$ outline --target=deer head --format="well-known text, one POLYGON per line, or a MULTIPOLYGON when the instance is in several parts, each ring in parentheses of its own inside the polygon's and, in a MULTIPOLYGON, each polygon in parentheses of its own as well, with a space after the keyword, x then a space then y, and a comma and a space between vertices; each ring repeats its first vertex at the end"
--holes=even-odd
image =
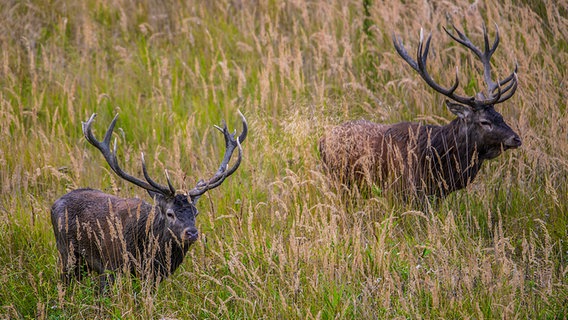
POLYGON ((237 137, 235 132, 230 134, 225 123, 222 127, 214 126, 224 135, 226 150, 218 170, 208 181, 200 180, 194 188, 185 194, 177 194, 170 180, 167 170, 165 171, 167 186, 157 183, 148 175, 143 152, 141 156, 142 169, 145 181, 137 178, 123 171, 119 165, 116 154, 117 145, 115 140, 113 151, 110 147, 110 142, 115 125, 118 118, 118 114, 113 119, 102 141, 97 140, 92 133, 91 126, 97 114, 92 115, 87 122, 82 123, 83 132, 88 142, 97 148, 103 155, 112 170, 121 178, 133 184, 146 190, 155 201, 159 219, 165 219, 165 227, 163 231, 168 237, 172 236, 186 244, 190 244, 197 240, 198 234, 195 224, 195 218, 198 212, 195 206, 199 197, 208 191, 221 185, 227 177, 233 174, 240 165, 242 157, 241 143, 246 139, 248 129, 245 117, 239 112, 242 121, 243 129, 242 133, 237 137), (229 168, 229 163, 235 149, 238 149, 238 157, 234 164, 229 168))

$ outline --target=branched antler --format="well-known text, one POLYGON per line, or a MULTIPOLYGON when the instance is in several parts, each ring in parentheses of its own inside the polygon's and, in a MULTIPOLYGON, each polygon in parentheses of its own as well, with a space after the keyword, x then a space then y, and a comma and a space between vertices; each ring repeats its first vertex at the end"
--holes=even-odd
POLYGON ((248 132, 248 128, 246 120, 242 113, 238 112, 242 120, 243 130, 240 135, 236 138, 236 130, 231 134, 228 130, 226 123, 223 123, 223 127, 216 126, 214 127, 224 134, 226 150, 218 170, 208 181, 200 180, 194 188, 187 193, 191 198, 193 202, 196 202, 199 197, 207 191, 217 187, 223 183, 226 178, 234 173, 240 165, 242 158, 242 151, 241 144, 246 138, 248 132), (228 165, 235 149, 238 149, 238 157, 233 166, 229 168, 228 165))
POLYGON ((96 115, 94 112, 87 122, 83 122, 82 125, 83 132, 88 142, 97 148, 103 155, 112 170, 120 177, 144 189, 161 194, 167 197, 171 197, 175 196, 176 190, 172 185, 166 170, 167 187, 157 183, 148 175, 143 152, 141 155, 142 169, 146 181, 141 180, 123 171, 119 166, 116 154, 117 144, 115 140, 113 151, 110 150, 110 142, 115 125, 118 118, 118 114, 115 116, 106 132, 106 133, 102 142, 97 140, 92 133, 91 127, 96 115))
MULTIPOLYGON (((92 124, 97 114, 93 114, 87 122, 83 122, 83 132, 88 142, 97 148, 103 155, 112 170, 120 177, 140 187, 153 192, 159 193, 167 197, 175 197, 176 191, 170 180, 167 170, 165 172, 167 182, 167 186, 161 185, 154 181, 148 174, 145 162, 144 154, 142 153, 141 158, 143 174, 146 181, 141 180, 123 171, 119 165, 116 154, 116 140, 112 152, 110 149, 110 142, 115 125, 119 115, 115 116, 106 132, 103 141, 98 141, 94 136, 91 129, 92 124)), ((194 204, 200 196, 206 192, 221 185, 226 178, 234 173, 240 165, 242 158, 242 151, 241 144, 246 138, 248 131, 248 127, 245 117, 239 112, 243 126, 243 130, 240 135, 236 138, 236 130, 232 135, 228 130, 227 126, 224 122, 223 127, 214 126, 224 134, 226 150, 220 166, 216 173, 208 181, 200 180, 195 187, 186 194, 193 200, 194 204), (229 169, 228 165, 235 149, 238 149, 238 157, 235 163, 229 169)))
POLYGON ((456 75, 454 83, 451 87, 445 88, 435 82, 426 70, 428 56, 431 38, 431 33, 424 44, 423 38, 423 30, 420 31, 420 39, 417 51, 417 62, 409 55, 404 46, 401 39, 393 34, 393 41, 395 48, 401 57, 415 70, 416 70, 428 85, 438 92, 457 102, 468 105, 475 108, 480 108, 504 102, 513 96, 517 88, 518 81, 517 76, 517 64, 514 70, 508 77, 496 82, 491 79, 491 66, 490 59, 497 48, 500 40, 499 36, 498 27, 496 30, 496 36, 494 41, 490 48, 488 35, 486 27, 483 27, 484 33, 484 52, 475 46, 465 34, 454 26, 452 26, 458 36, 443 28, 450 37, 470 50, 479 58, 483 65, 484 71, 484 80, 487 86, 484 94, 483 90, 474 96, 464 96, 456 94, 455 91, 459 85, 459 80, 456 67, 456 75))

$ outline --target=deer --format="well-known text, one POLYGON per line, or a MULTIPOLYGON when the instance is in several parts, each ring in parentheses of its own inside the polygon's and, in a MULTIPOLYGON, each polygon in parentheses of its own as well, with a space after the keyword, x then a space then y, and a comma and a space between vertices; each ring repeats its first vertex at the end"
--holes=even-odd
POLYGON ((242 158, 242 144, 247 136, 248 126, 245 117, 239 112, 243 129, 240 135, 236 137, 236 132, 230 133, 224 121, 223 127, 215 126, 224 136, 225 150, 220 166, 214 175, 208 180, 199 180, 194 188, 185 193, 177 192, 171 182, 167 170, 165 170, 167 185, 159 184, 149 176, 143 153, 141 155, 142 170, 145 181, 124 171, 118 164, 116 139, 112 152, 109 146, 118 117, 118 113, 110 124, 102 141, 97 140, 91 128, 97 113, 94 113, 87 121, 82 123, 82 130, 86 140, 100 151, 113 172, 122 179, 145 190, 153 200, 153 204, 138 198, 123 198, 90 188, 84 188, 73 190, 55 201, 51 209, 51 220, 58 250, 62 282, 67 284, 74 278, 80 280, 85 272, 95 272, 100 275, 100 285, 102 291, 108 283, 113 281, 117 272, 130 273, 135 276, 156 284, 172 274, 180 266, 190 246, 198 240, 199 233, 195 225, 195 220, 198 213, 196 206, 198 199, 206 192, 218 187, 239 168, 242 158), (233 165, 229 168, 229 163, 235 150, 239 152, 233 165))
POLYGON ((427 71, 427 63, 432 33, 424 43, 423 29, 420 33, 416 61, 410 56, 399 37, 393 33, 392 39, 396 51, 410 67, 416 71, 429 87, 448 98, 445 102, 446 106, 457 117, 445 125, 436 125, 408 122, 384 124, 363 120, 348 121, 325 132, 319 143, 320 154, 325 170, 333 179, 349 189, 355 186, 367 190, 393 190, 396 197, 424 200, 443 199, 453 192, 465 188, 474 180, 484 161, 496 158, 506 150, 520 148, 522 139, 504 120, 494 107, 510 99, 518 87, 517 67, 506 77, 500 80, 493 80, 490 60, 499 45, 499 31, 496 24, 495 40, 490 44, 487 28, 483 24, 484 51, 475 46, 465 33, 452 25, 454 33, 444 27, 444 31, 455 41, 471 51, 481 61, 483 68, 483 78, 486 88, 471 96, 455 93, 459 85, 458 68, 453 83, 449 88, 438 84, 427 71))

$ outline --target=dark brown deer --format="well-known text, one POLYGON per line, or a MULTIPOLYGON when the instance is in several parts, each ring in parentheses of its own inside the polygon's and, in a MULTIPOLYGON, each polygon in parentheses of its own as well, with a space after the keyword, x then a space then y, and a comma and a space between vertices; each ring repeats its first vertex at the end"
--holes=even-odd
POLYGON ((473 52, 481 60, 483 67, 483 77, 487 88, 473 96, 466 96, 455 94, 459 84, 457 72, 454 84, 450 88, 445 88, 434 81, 426 70, 431 34, 424 44, 421 30, 416 61, 409 55, 398 37, 393 36, 394 45, 397 52, 422 78, 430 87, 452 100, 446 100, 446 105, 457 117, 447 125, 439 126, 408 122, 386 125, 363 120, 347 122, 328 131, 321 140, 319 146, 322 159, 328 172, 336 179, 349 186, 357 185, 361 187, 375 186, 381 189, 389 189, 412 196, 442 198, 455 191, 466 187, 476 176, 483 162, 497 157, 505 150, 518 148, 522 143, 520 138, 504 121, 502 116, 493 108, 497 104, 502 103, 512 97, 517 88, 517 67, 510 75, 499 81, 492 80, 490 60, 499 43, 499 34, 497 29, 494 43, 490 46, 486 29, 484 25, 484 48, 483 52, 472 43, 468 37, 454 26, 455 34, 443 28, 450 37, 473 52))
POLYGON ((105 271, 122 272, 130 272, 136 276, 157 283, 174 272, 182 262, 191 244, 198 240, 198 231, 195 226, 195 219, 197 215, 196 202, 205 192, 221 185, 226 178, 235 172, 241 163, 242 155, 241 143, 246 139, 248 129, 247 122, 241 113, 243 132, 236 138, 236 132, 230 134, 225 123, 223 128, 214 126, 224 134, 226 150, 219 169, 208 181, 200 180, 193 189, 186 194, 177 193, 171 183, 166 170, 167 187, 157 183, 148 175, 143 154, 141 159, 143 175, 146 181, 134 177, 122 170, 118 163, 115 142, 113 151, 110 150, 110 142, 118 116, 111 122, 102 142, 97 140, 92 133, 91 126, 95 118, 95 114, 81 127, 88 142, 100 150, 112 170, 121 178, 146 190, 153 199, 154 205, 137 198, 126 199, 91 189, 80 189, 72 191, 56 200, 51 210, 51 217, 61 264, 63 281, 67 283, 74 276, 80 279, 84 271, 94 271, 101 275, 101 289, 105 286, 106 282, 113 279, 112 274, 105 271), (238 158, 230 168, 229 163, 235 149, 238 149, 238 158))

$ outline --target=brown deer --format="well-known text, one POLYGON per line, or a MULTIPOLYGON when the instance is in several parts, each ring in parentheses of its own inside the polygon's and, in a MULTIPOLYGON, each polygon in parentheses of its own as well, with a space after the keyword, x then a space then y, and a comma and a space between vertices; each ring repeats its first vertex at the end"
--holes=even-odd
POLYGON ((399 55, 415 70, 430 87, 452 100, 446 100, 446 106, 458 117, 446 125, 441 126, 407 122, 388 125, 363 120, 347 122, 332 129, 324 135, 319 144, 322 160, 328 172, 336 179, 349 186, 375 187, 401 192, 406 196, 411 196, 443 198, 452 192, 466 187, 477 175, 483 162, 499 156, 504 150, 518 148, 522 143, 520 137, 504 121, 502 116, 493 108, 497 104, 502 103, 512 97, 517 88, 517 66, 508 77, 496 82, 492 80, 490 60, 499 43, 499 33, 497 29, 494 43, 490 46, 486 29, 484 25, 484 52, 476 47, 465 34, 453 26, 457 35, 443 28, 450 37, 473 52, 481 60, 483 67, 483 77, 487 88, 473 96, 463 96, 455 93, 459 83, 457 72, 454 84, 448 88, 444 88, 433 80, 426 70, 431 34, 424 44, 421 30, 416 61, 408 54, 399 37, 393 35, 394 46, 399 55))
POLYGON ((113 276, 105 271, 128 272, 156 283, 173 273, 182 262, 189 248, 198 238, 198 231, 195 226, 195 219, 197 215, 196 202, 205 192, 221 185, 226 178, 235 172, 241 163, 242 155, 241 143, 246 139, 248 129, 246 120, 241 113, 243 132, 236 138, 236 132, 230 134, 225 123, 223 127, 214 126, 224 134, 226 150, 219 169, 208 181, 200 180, 193 189, 186 194, 177 193, 170 180, 166 170, 167 187, 157 183, 148 175, 143 153, 141 158, 144 181, 124 172, 118 164, 115 140, 114 151, 110 151, 110 142, 118 115, 111 122, 102 142, 97 140, 92 133, 91 127, 96 115, 94 113, 87 122, 82 124, 83 132, 88 142, 100 150, 110 167, 119 177, 147 191, 154 201, 154 205, 137 198, 126 199, 91 189, 78 189, 70 192, 56 200, 51 210, 51 217, 62 270, 62 280, 67 283, 74 276, 80 279, 83 271, 94 271, 101 275, 101 290, 113 276), (229 162, 235 149, 238 149, 238 158, 229 169, 229 162))

